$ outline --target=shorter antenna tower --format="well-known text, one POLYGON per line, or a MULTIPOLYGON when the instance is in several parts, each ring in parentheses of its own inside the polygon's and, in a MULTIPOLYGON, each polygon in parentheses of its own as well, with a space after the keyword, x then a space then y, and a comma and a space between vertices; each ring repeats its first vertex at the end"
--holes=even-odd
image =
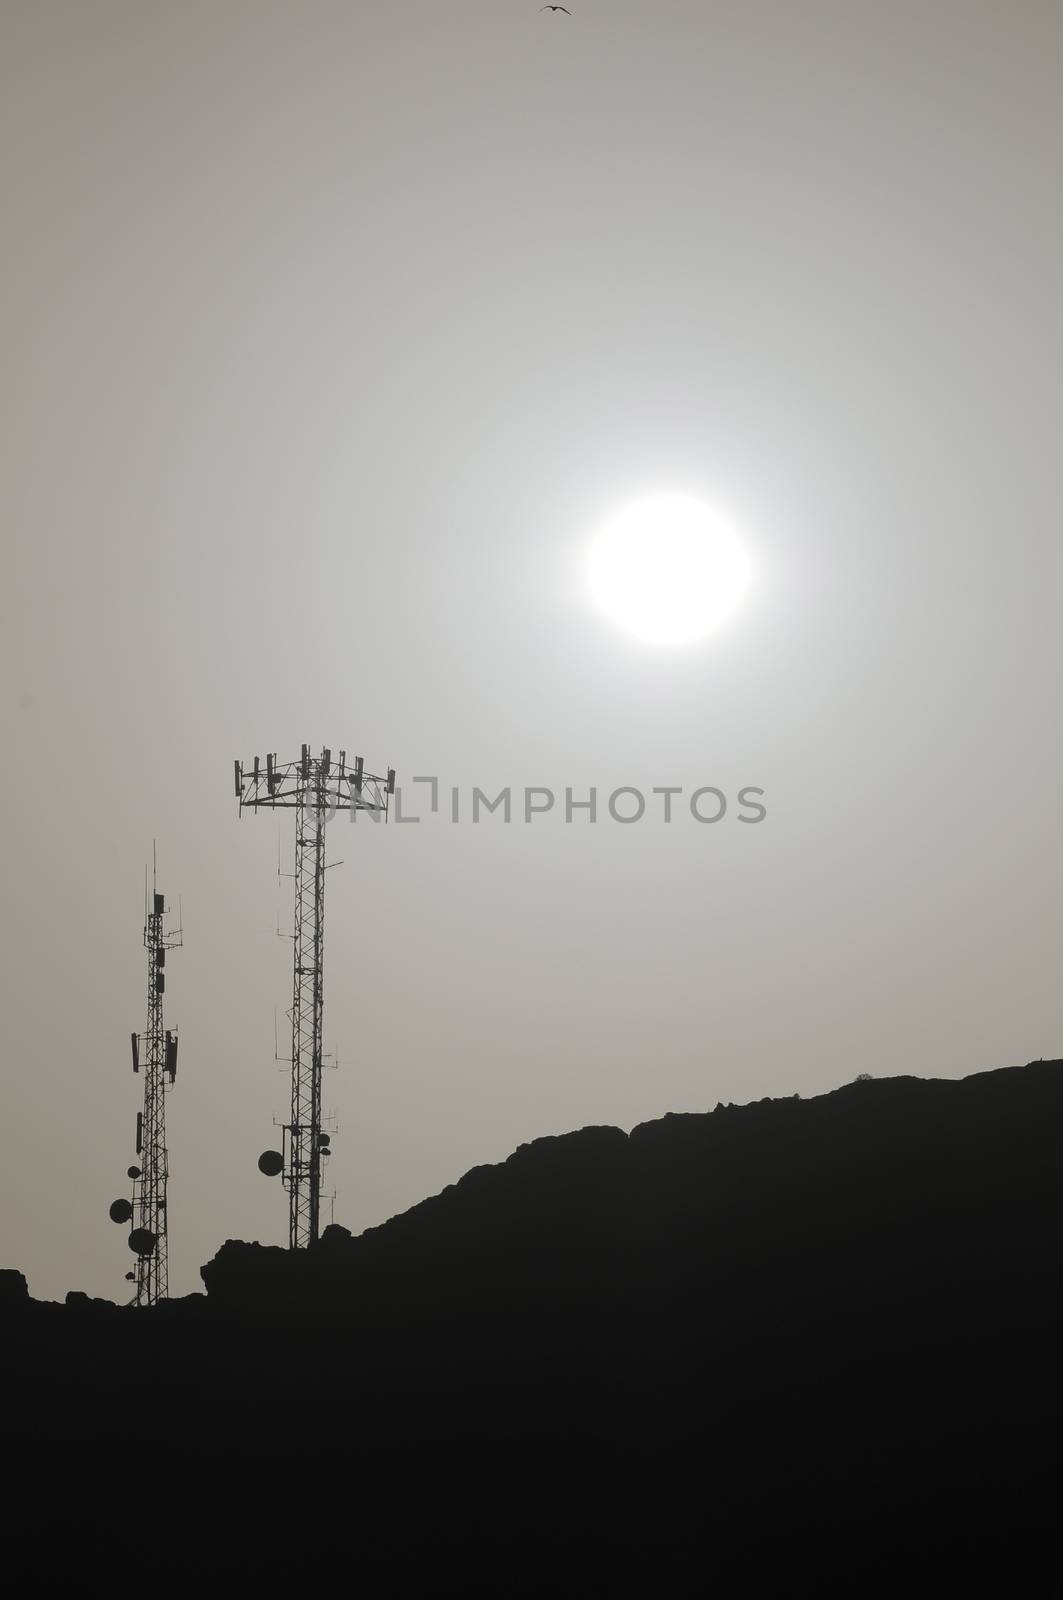
POLYGON ((168 1298, 168 1222, 167 1199, 168 1161, 165 1128, 166 1093, 176 1079, 178 1044, 177 1033, 164 1027, 163 1002, 167 951, 183 944, 182 928, 165 933, 164 920, 168 912, 163 895, 157 889, 154 854, 150 906, 145 892, 144 944, 148 954, 146 1032, 131 1035, 132 1068, 138 1075, 143 1067, 144 1101, 136 1121, 136 1154, 140 1162, 127 1168, 132 1183, 132 1199, 115 1199, 110 1208, 110 1219, 117 1224, 135 1223, 127 1241, 137 1260, 136 1269, 125 1276, 136 1284, 133 1304, 150 1307, 168 1298))

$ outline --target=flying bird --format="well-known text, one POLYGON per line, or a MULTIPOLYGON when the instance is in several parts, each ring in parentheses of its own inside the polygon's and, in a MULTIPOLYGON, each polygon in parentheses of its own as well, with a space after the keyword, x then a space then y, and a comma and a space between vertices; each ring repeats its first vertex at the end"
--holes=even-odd
POLYGON ((559 11, 571 16, 572 14, 568 9, 562 5, 556 4, 547 4, 540 7, 540 11, 548 9, 555 13, 559 11))

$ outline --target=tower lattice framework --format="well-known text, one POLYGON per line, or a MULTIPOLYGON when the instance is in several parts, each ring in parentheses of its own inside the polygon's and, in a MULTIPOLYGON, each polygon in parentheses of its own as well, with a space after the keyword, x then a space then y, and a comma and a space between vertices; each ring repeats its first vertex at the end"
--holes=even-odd
POLYGON ((386 820, 396 777, 392 768, 382 777, 366 772, 361 757, 349 768, 343 750, 335 761, 328 747, 315 757, 304 743, 299 760, 281 764, 273 753, 247 767, 235 761, 235 789, 242 813, 245 808, 289 808, 295 811, 295 900, 291 1021, 291 1076, 290 1119, 283 1127, 282 1151, 265 1151, 258 1164, 266 1175, 280 1175, 289 1196, 289 1247, 312 1247, 319 1239, 323 1162, 327 1159, 332 1138, 322 1127, 322 1066, 325 834, 327 820, 338 813, 369 812, 377 820, 386 820))
POLYGON ((147 955, 147 1020, 144 1034, 131 1034, 132 1071, 143 1076, 143 1108, 137 1115, 135 1144, 137 1163, 129 1167, 128 1176, 132 1181, 132 1200, 115 1200, 109 1212, 115 1223, 132 1222, 128 1243, 137 1258, 135 1269, 125 1275, 135 1283, 134 1304, 145 1308, 168 1298, 169 1239, 167 1190, 169 1174, 166 1134, 166 1096, 176 1079, 178 1042, 176 1031, 167 1030, 163 1019, 167 952, 183 944, 181 929, 167 933, 164 926, 167 910, 164 896, 158 891, 153 870, 152 894, 146 901, 143 940, 147 955))

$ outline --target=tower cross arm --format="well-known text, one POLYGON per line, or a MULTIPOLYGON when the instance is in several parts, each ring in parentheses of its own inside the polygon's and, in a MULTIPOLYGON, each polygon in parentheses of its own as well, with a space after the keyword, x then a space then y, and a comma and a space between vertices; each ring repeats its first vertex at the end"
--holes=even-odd
POLYGON ((335 758, 327 748, 315 757, 305 745, 302 755, 294 761, 281 762, 272 754, 245 762, 234 760, 234 784, 241 811, 244 807, 296 808, 308 801, 330 810, 387 812, 390 795, 394 792, 395 774, 390 768, 384 775, 367 772, 361 758, 349 764, 343 751, 335 758))

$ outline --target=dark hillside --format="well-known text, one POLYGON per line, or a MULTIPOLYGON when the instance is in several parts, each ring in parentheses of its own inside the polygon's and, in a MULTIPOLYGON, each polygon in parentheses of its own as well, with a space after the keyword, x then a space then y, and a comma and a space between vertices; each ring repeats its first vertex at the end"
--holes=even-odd
POLYGON ((955 1081, 908 1078, 853 1083, 831 1094, 663 1118, 631 1132, 599 1127, 531 1144, 358 1239, 333 1228, 313 1255, 228 1242, 202 1271, 207 1293, 145 1314, 72 1297, 64 1308, 27 1301, 17 1280, 0 1281, 0 1307, 14 1350, 12 1454, 21 1461, 13 1527, 18 1560, 46 1546, 58 1566, 87 1543, 107 1563, 134 1563, 160 1481, 176 1568, 282 1574, 299 1569, 301 1529, 312 1528, 313 1560, 380 1575, 425 1560, 431 1572, 509 1588, 576 1585, 580 1563, 659 1573, 674 1562, 762 1563, 800 1545, 840 1559, 844 1540, 875 1541, 879 1557, 957 1560, 957 1530, 978 1538, 982 1563, 1021 1537, 1028 1552, 1054 1522, 1063 1395, 1059 1355, 1063 1333, 1063 1062, 1043 1062, 955 1081))

